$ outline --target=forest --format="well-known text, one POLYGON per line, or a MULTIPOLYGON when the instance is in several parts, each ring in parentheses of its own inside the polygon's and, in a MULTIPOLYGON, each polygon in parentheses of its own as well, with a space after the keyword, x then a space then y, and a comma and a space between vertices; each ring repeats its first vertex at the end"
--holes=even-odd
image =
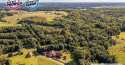
MULTIPOLYGON (((38 17, 31 17, 20 20, 17 24, 21 24, 21 26, 14 26, 10 27, 8 26, 4 27, 0 27, 0 55, 4 55, 7 54, 10 56, 11 53, 18 52, 22 49, 24 48, 27 49, 36 49, 36 53, 41 54, 41 52, 54 50, 56 51, 60 51, 65 50, 69 51, 73 60, 69 62, 65 63, 65 65, 91 65, 91 63, 118 63, 116 60, 115 56, 109 54, 109 52, 107 51, 109 47, 113 46, 113 44, 112 44, 114 40, 112 40, 112 36, 115 36, 120 34, 120 32, 124 32, 125 30, 125 9, 89 9, 85 10, 65 10, 63 11, 68 12, 68 15, 61 18, 58 18, 56 19, 52 22, 48 22, 44 20, 38 20, 38 17)), ((13 14, 9 13, 5 13, 1 12, 0 13, 1 16, 0 21, 3 16, 10 16, 13 14)), ((8 62, 6 62, 6 65, 8 65, 8 62)), ((0 60, 4 60, 6 59, 0 59, 0 60)), ((5 60, 7 61, 9 61, 9 60, 5 60)))

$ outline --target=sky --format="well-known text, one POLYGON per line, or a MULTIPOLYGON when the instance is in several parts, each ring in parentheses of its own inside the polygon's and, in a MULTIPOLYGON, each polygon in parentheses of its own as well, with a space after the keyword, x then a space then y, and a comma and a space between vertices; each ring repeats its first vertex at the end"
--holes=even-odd
POLYGON ((39 1, 48 2, 125 2, 125 0, 41 0, 39 1))
MULTIPOLYGON (((125 2, 125 0, 38 0, 41 2, 125 2)), ((8 0, 0 0, 0 2, 4 2, 8 0)))

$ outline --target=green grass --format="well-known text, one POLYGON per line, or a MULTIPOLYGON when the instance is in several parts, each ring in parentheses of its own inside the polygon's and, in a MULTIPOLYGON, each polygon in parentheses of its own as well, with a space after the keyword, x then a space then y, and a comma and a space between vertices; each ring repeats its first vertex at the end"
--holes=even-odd
POLYGON ((0 28, 5 27, 12 27, 21 26, 21 24, 15 24, 3 22, 0 22, 0 28))
POLYGON ((38 65, 65 65, 57 61, 53 60, 49 58, 49 59, 43 56, 44 57, 40 56, 39 58, 38 56, 38 65))
POLYGON ((30 65, 38 65, 37 62, 37 58, 33 57, 29 58, 25 58, 24 56, 17 56, 10 58, 11 60, 11 65, 17 65, 21 64, 30 65))
POLYGON ((37 62, 37 58, 33 56, 34 57, 29 58, 25 58, 25 57, 29 51, 32 51, 30 50, 23 49, 23 51, 22 49, 23 55, 19 55, 15 56, 9 58, 10 60, 11 65, 17 65, 21 64, 30 65, 38 65, 37 62))

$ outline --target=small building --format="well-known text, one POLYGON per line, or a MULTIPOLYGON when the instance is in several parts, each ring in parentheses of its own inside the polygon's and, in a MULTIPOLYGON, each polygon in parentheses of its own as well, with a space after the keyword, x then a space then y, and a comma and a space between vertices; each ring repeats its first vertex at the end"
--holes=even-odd
POLYGON ((45 51, 47 52, 43 52, 43 55, 51 58, 57 58, 57 59, 61 58, 62 54, 60 51, 45 51))

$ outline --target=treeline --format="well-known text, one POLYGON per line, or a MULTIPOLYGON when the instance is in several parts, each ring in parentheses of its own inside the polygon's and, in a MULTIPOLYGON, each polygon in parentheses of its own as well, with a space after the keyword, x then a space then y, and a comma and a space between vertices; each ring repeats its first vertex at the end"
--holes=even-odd
POLYGON ((0 22, 7 22, 1 18, 4 18, 2 17, 8 16, 12 16, 13 14, 3 9, 0 9, 0 22))

